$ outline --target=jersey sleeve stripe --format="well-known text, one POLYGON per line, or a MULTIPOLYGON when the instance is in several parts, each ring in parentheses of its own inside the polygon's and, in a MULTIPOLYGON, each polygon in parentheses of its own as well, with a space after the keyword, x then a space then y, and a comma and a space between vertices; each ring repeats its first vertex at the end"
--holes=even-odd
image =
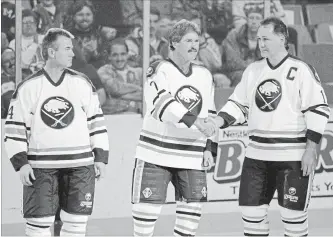
POLYGON ((6 125, 13 125, 22 126, 26 127, 26 124, 23 122, 10 121, 6 121, 5 124, 6 125))
POLYGON ((308 129, 306 133, 306 137, 310 140, 318 144, 320 141, 322 137, 322 134, 319 133, 310 129, 308 129))
POLYGON ((27 153, 25 152, 20 152, 16 154, 11 158, 10 159, 10 160, 13 166, 15 171, 19 171, 19 170, 22 166, 27 164, 29 163, 27 157, 27 153))
POLYGON ((10 128, 6 128, 5 130, 6 136, 7 134, 20 135, 25 136, 26 134, 26 130, 24 129, 15 128, 9 127, 10 128))
POLYGON ((301 111, 302 113, 306 113, 306 112, 317 108, 318 107, 322 107, 320 106, 327 107, 329 106, 326 104, 317 104, 319 105, 310 106, 310 107, 306 109, 301 111))
POLYGON ((182 117, 183 118, 179 121, 182 122, 189 128, 193 125, 197 118, 197 116, 193 114, 189 111, 182 117))
POLYGON ((29 143, 27 141, 27 139, 15 137, 10 136, 6 136, 5 139, 5 143, 8 139, 21 142, 29 143))
POLYGON ((214 157, 218 156, 217 155, 217 149, 218 145, 217 143, 212 141, 211 139, 207 139, 205 150, 207 150, 211 152, 214 157))
POLYGON ((90 136, 91 137, 98 134, 107 133, 107 130, 105 129, 101 130, 99 130, 91 133, 89 134, 90 136))
POLYGON ((322 112, 315 109, 313 110, 309 111, 319 115, 326 117, 328 119, 329 119, 329 115, 327 115, 327 114, 322 112))
POLYGON ((157 99, 158 101, 159 96, 165 92, 167 91, 164 89, 160 91, 156 94, 158 95, 153 99, 153 106, 155 103, 157 99))
POLYGON ((159 112, 159 117, 160 121, 162 121, 162 117, 166 109, 172 102, 177 102, 175 101, 177 100, 173 99, 171 100, 165 104, 163 108, 162 107, 160 114, 159 112))
POLYGON ((104 127, 105 125, 105 124, 104 120, 100 121, 96 121, 91 123, 88 123, 88 128, 89 130, 93 130, 100 127, 104 127))
POLYGON ((218 113, 216 111, 212 110, 208 110, 209 115, 210 114, 212 114, 216 115, 218 113))
POLYGON ((164 95, 163 95, 154 106, 157 111, 158 111, 167 100, 174 99, 174 97, 170 96, 172 95, 168 93, 164 95))
POLYGON ((229 126, 233 124, 236 120, 233 116, 227 113, 222 111, 223 112, 219 112, 218 115, 218 117, 219 115, 222 119, 223 117, 224 123, 221 128, 224 128, 229 126))
POLYGON ((94 147, 93 152, 95 156, 95 162, 102 162, 106 164, 108 164, 108 160, 109 152, 100 148, 95 148, 94 147))
POLYGON ((97 118, 104 117, 104 115, 102 114, 97 114, 87 119, 88 122, 97 118))

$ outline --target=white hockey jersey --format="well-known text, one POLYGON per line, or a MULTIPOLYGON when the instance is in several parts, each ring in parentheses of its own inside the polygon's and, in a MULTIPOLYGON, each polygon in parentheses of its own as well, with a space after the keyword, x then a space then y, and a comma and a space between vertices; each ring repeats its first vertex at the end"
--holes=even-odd
POLYGON ((253 63, 247 67, 240 82, 226 104, 218 114, 226 120, 225 127, 231 124, 243 123, 248 119, 249 139, 249 143, 246 152, 246 156, 254 159, 276 161, 300 161, 304 152, 307 138, 319 144, 330 114, 330 110, 328 106, 326 96, 322 87, 317 73, 314 68, 297 58, 287 55, 279 64, 273 67, 267 59, 253 63))
POLYGON ((42 69, 19 84, 14 93, 11 101, 7 118, 5 124, 5 146, 7 154, 17 172, 24 165, 29 163, 34 168, 59 168, 76 167, 90 165, 97 161, 107 163, 109 146, 107 131, 104 122, 104 117, 101 110, 97 94, 89 79, 82 74, 70 69, 65 69, 57 83, 54 83, 44 69, 42 69))
POLYGON ((206 148, 211 151, 216 156, 217 146, 216 140, 217 135, 208 139, 193 125, 197 117, 206 118, 209 114, 216 117, 216 111, 214 103, 214 87, 211 73, 206 68, 191 64, 189 73, 185 76, 174 62, 169 59, 154 64, 149 67, 147 73, 148 80, 145 84, 145 100, 147 108, 139 141, 136 151, 136 157, 147 162, 163 166, 181 168, 202 170, 203 152, 206 148))

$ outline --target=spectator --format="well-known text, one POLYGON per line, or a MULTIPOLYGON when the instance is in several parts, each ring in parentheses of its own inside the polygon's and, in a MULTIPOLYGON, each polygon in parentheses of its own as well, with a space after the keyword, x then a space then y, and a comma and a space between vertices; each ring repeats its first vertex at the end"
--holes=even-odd
MULTIPOLYGON (((243 25, 247 22, 245 12, 248 11, 247 9, 255 7, 261 8, 263 12, 264 10, 264 0, 245 0, 239 1, 235 0, 237 1, 232 1, 232 9, 234 21, 234 25, 237 29, 243 25)), ((286 20, 286 15, 284 11, 283 7, 280 1, 281 0, 270 0, 270 8, 271 16, 274 16, 279 18, 284 21, 285 25, 287 23, 286 20)))
POLYGON ((13 50, 8 48, 3 51, 3 52, 1 56, 1 88, 1 118, 6 118, 8 111, 10 100, 15 89, 15 54, 13 50))
POLYGON ((61 28, 62 26, 63 12, 60 4, 55 5, 54 0, 40 0, 40 3, 35 6, 34 11, 37 17, 37 32, 41 34, 45 34, 48 29, 51 28, 61 28))
MULTIPOLYGON (((41 51, 41 46, 43 35, 37 34, 36 16, 34 12, 29 9, 24 9, 22 12, 22 37, 20 37, 21 43, 21 63, 22 69, 29 69, 33 72, 37 71, 43 67, 44 62, 41 51)), ((9 47, 15 50, 15 38, 9 43, 9 47)))
POLYGON ((251 8, 246 9, 245 13, 247 17, 247 23, 243 25, 239 28, 233 29, 228 35, 222 44, 223 64, 223 72, 224 70, 229 78, 230 78, 232 87, 237 85, 241 79, 243 72, 248 65, 261 57, 260 52, 257 46, 257 33, 260 23, 263 19, 264 12, 262 7, 253 5, 251 8))
MULTIPOLYGON (((5 48, 7 49, 4 49, 1 55, 1 118, 6 118, 8 111, 9 103, 16 86, 15 75, 15 54, 14 50, 10 48, 5 48)), ((22 78, 26 78, 32 72, 24 70, 22 72, 22 78)))
MULTIPOLYGON (((153 63, 155 61, 165 59, 168 57, 168 41, 161 35, 166 33, 161 31, 159 26, 161 22, 162 18, 161 18, 159 10, 156 8, 152 8, 150 14, 150 63, 153 63)), ((129 48, 130 54, 130 64, 135 67, 136 66, 142 66, 143 48, 143 40, 142 25, 134 29, 133 34, 129 36, 126 42, 129 48)), ((163 22, 164 25, 164 19, 163 22)))
POLYGON ((102 46, 108 41, 113 39, 116 35, 116 31, 114 28, 106 27, 99 25, 95 22, 96 11, 92 3, 88 0, 77 0, 69 9, 69 13, 68 15, 69 19, 64 22, 64 27, 70 31, 74 35, 80 46, 83 55, 85 60, 88 64, 92 64, 96 68, 101 67, 103 62, 103 55, 102 46))
POLYGON ((197 14, 195 14, 191 16, 190 20, 194 23, 198 25, 201 30, 201 34, 199 37, 199 51, 197 59, 198 60, 212 73, 216 72, 220 70, 222 66, 221 56, 219 48, 214 39, 207 33, 202 21, 202 17, 197 14))
POLYGON ((143 91, 142 86, 142 68, 133 68, 128 65, 128 48, 124 39, 118 38, 107 44, 106 49, 108 56, 109 63, 97 70, 106 90, 108 98, 102 109, 105 114, 131 113, 129 112, 142 113, 142 95, 143 91))
POLYGON ((1 32, 1 54, 4 50, 4 49, 8 48, 9 44, 7 37, 7 35, 3 32, 1 32))
POLYGON ((206 20, 205 20, 207 31, 215 40, 219 45, 220 45, 228 33, 233 27, 232 6, 231 0, 207 0, 207 4, 204 9, 204 15, 206 20))
POLYGON ((15 38, 15 1, 14 3, 6 1, 2 1, 1 4, 1 9, 2 13, 1 20, 1 32, 4 32, 6 35, 9 42, 15 38))
POLYGON ((198 25, 201 30, 201 34, 199 37, 199 50, 197 58, 194 63, 205 66, 213 75, 215 86, 220 87, 230 87, 230 80, 226 76, 221 73, 222 67, 222 58, 219 47, 215 41, 206 31, 203 21, 202 16, 198 14, 192 14, 189 19, 194 23, 198 25))
POLYGON ((161 38, 168 39, 170 31, 173 25, 173 24, 169 16, 163 15, 165 16, 161 16, 161 18, 160 18, 157 30, 159 33, 159 35, 161 38))
POLYGON ((73 41, 73 51, 75 55, 73 59, 71 68, 86 75, 91 81, 95 88, 99 98, 100 104, 102 105, 105 103, 106 99, 106 93, 100 78, 95 67, 92 65, 87 63, 82 55, 78 44, 76 40, 74 38, 73 41))

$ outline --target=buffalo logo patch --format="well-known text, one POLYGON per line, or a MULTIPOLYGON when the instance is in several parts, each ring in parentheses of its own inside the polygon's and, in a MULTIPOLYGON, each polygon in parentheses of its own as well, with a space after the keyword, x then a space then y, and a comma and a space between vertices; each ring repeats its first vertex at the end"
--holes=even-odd
POLYGON ((49 98, 42 104, 41 111, 41 117, 44 123, 48 126, 55 129, 61 129, 66 127, 70 125, 74 118, 74 109, 72 104, 66 99, 58 96, 59 97, 53 97, 49 98))
POLYGON ((261 111, 265 112, 269 112, 274 111, 277 107, 280 101, 282 96, 282 92, 281 85, 277 80, 273 79, 267 79, 259 84, 256 91, 255 100, 257 106, 261 111))
POLYGON ((202 107, 202 98, 200 92, 195 88, 191 86, 187 85, 183 86, 179 89, 178 90, 175 95, 176 100, 182 104, 185 107, 193 114, 197 116, 198 115, 200 114, 202 107))

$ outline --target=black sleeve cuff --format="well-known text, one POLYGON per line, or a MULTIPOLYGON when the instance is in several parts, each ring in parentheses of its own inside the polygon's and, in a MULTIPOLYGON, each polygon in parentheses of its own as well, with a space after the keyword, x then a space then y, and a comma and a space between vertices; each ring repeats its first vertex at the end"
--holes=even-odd
POLYGON ((322 134, 319 133, 312 130, 310 130, 308 129, 306 133, 306 135, 307 139, 308 139, 318 144, 319 144, 320 141, 322 137, 322 134))
POLYGON ((10 160, 16 172, 20 170, 21 167, 27 164, 29 164, 27 156, 27 153, 25 152, 21 152, 16 154, 15 154, 10 160))
POLYGON ((106 151, 100 148, 94 148, 93 151, 95 157, 94 162, 101 162, 107 164, 108 164, 109 151, 106 151))
POLYGON ((197 118, 197 116, 196 116, 189 111, 182 117, 183 118, 179 121, 185 123, 188 128, 190 128, 194 123, 197 118))
POLYGON ((219 112, 218 115, 219 116, 223 118, 224 120, 224 124, 219 128, 223 128, 221 129, 228 127, 233 124, 236 120, 234 117, 225 112, 219 112))
POLYGON ((204 150, 206 151, 207 150, 211 152, 214 158, 215 157, 217 156, 217 146, 218 144, 209 139, 207 139, 206 146, 204 150))

